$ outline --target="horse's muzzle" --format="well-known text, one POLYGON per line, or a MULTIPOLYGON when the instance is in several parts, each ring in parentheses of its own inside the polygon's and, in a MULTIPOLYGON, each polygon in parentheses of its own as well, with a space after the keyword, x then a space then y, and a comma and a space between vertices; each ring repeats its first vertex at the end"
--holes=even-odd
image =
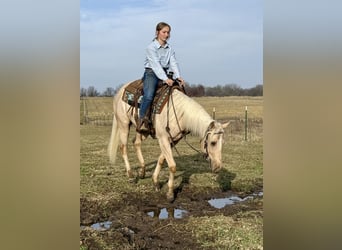
POLYGON ((209 161, 209 166, 214 174, 215 173, 216 173, 220 171, 222 167, 222 164, 220 163, 214 162, 213 163, 211 159, 207 160, 209 161))

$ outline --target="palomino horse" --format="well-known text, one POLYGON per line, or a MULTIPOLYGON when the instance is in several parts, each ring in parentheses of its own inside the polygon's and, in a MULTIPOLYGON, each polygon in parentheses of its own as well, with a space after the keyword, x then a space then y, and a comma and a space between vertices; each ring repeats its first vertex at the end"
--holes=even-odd
MULTIPOLYGON (((210 115, 199 104, 179 90, 174 90, 170 96, 169 101, 169 108, 165 107, 159 114, 155 114, 154 122, 155 136, 158 140, 161 151, 154 172, 152 176, 153 182, 158 191, 160 188, 158 178, 164 159, 167 163, 169 168, 169 174, 167 198, 170 202, 174 200, 174 178, 176 170, 176 164, 172 152, 172 145, 183 137, 184 132, 189 132, 201 138, 201 149, 209 161, 213 172, 218 172, 222 167, 221 153, 223 141, 224 129, 228 126, 229 122, 222 124, 212 119, 210 115)), ((131 124, 137 125, 132 111, 132 107, 122 100, 125 87, 131 83, 126 83, 118 92, 114 97, 113 105, 114 111, 112 130, 111 136, 108 148, 108 152, 111 162, 115 164, 117 149, 120 141, 120 147, 123 159, 125 163, 126 171, 129 178, 133 178, 133 173, 130 166, 127 153, 127 145, 129 132, 131 124)), ((141 150, 141 141, 146 138, 137 132, 134 144, 140 165, 139 177, 144 178, 145 174, 145 165, 143 156, 141 150)))

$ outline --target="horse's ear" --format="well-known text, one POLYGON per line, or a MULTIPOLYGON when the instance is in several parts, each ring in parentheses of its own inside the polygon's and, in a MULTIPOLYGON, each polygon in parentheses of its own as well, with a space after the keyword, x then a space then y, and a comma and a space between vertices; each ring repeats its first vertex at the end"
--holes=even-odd
POLYGON ((222 124, 223 129, 224 128, 227 128, 231 121, 229 121, 227 122, 222 124))
POLYGON ((209 125, 208 130, 209 128, 209 130, 214 128, 215 126, 215 121, 212 121, 209 125))

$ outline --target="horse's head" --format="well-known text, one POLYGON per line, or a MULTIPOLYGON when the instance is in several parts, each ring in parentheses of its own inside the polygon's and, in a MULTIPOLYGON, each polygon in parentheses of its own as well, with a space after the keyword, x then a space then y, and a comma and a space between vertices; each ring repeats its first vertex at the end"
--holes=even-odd
POLYGON ((211 168, 213 172, 218 172, 222 167, 222 158, 221 154, 222 150, 222 146, 224 141, 224 128, 226 128, 229 124, 229 122, 222 124, 218 122, 214 121, 212 122, 211 122, 206 132, 204 137, 201 141, 201 148, 206 158, 209 162, 211 168))

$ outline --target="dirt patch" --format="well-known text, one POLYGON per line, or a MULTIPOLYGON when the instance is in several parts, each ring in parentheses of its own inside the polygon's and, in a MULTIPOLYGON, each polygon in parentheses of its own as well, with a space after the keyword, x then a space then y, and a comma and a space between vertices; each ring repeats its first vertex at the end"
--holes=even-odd
MULTIPOLYGON (((148 194, 141 194, 131 193, 123 194, 121 200, 92 200, 85 198, 81 198, 81 233, 81 246, 85 246, 88 249, 200 249, 201 247, 194 238, 192 233, 186 225, 190 217, 213 216, 219 215, 232 216, 245 211, 256 211, 258 216, 262 216, 262 198, 258 198, 231 205, 218 209, 211 206, 208 202, 209 199, 214 198, 228 197, 234 193, 230 192, 224 192, 210 189, 194 192, 189 189, 187 185, 184 185, 181 190, 177 190, 177 199, 172 203, 168 203, 162 193, 154 192, 148 194), (111 223, 109 228, 101 229, 95 229, 90 226, 100 222, 109 222, 111 223), (177 208, 186 211, 181 218, 175 218, 173 213, 177 208), (160 219, 159 214, 161 208, 168 212, 166 218, 160 219), (154 210, 153 214, 147 213, 154 210)), ((248 194, 238 194, 243 197, 248 194)))

